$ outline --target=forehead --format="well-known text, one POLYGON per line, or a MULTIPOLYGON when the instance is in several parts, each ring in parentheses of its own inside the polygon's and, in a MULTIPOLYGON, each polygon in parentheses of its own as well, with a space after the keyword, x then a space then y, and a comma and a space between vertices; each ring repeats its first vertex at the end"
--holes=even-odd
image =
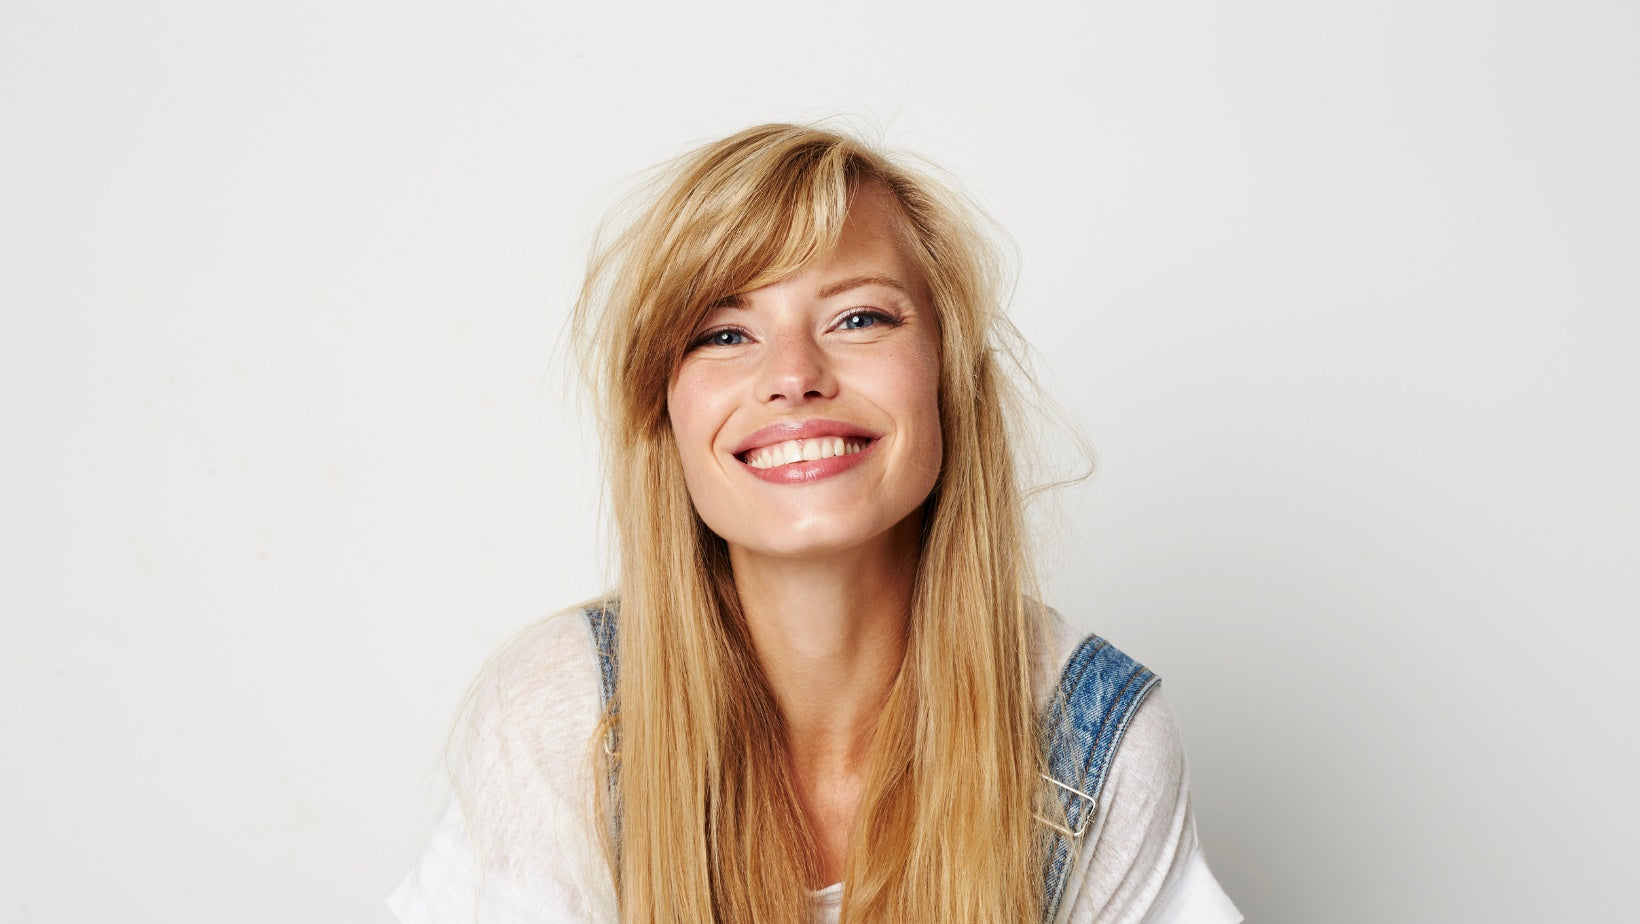
POLYGON ((798 289, 822 299, 862 286, 873 285, 897 291, 909 298, 920 301, 926 297, 926 284, 908 248, 905 218, 897 202, 884 186, 874 183, 861 187, 853 197, 839 237, 832 249, 817 256, 789 275, 777 281, 726 300, 725 305, 744 305, 761 293, 798 289))
POLYGON ((851 199, 849 209, 835 253, 877 256, 909 263, 906 251, 906 223, 899 203, 885 187, 877 183, 868 183, 860 188, 851 199))

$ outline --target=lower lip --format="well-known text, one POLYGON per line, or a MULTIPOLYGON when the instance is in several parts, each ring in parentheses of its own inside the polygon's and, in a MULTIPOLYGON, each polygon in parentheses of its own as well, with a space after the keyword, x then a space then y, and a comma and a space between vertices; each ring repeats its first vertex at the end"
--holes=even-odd
POLYGON ((766 468, 756 468, 740 462, 751 474, 760 479, 774 484, 807 484, 840 474, 860 464, 872 451, 880 440, 873 439, 857 452, 818 460, 798 462, 766 468))

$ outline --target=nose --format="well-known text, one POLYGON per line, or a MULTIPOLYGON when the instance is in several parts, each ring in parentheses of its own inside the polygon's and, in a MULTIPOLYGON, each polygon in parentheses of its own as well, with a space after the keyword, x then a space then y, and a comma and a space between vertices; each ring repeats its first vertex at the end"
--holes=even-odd
POLYGON ((793 332, 773 338, 769 343, 760 372, 758 387, 762 399, 771 402, 801 403, 812 400, 835 397, 837 391, 836 380, 822 346, 806 333, 793 332))

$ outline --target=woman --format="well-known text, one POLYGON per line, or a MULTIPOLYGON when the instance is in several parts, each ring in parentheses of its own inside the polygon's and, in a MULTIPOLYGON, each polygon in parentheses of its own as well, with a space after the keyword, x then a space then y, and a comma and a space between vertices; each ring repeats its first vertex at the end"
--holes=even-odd
POLYGON ((1148 673, 1099 641, 1082 644, 1055 613, 1032 602, 1006 414, 1010 388, 994 357, 1001 328, 994 260, 960 200, 853 139, 815 128, 771 124, 751 129, 682 157, 653 185, 638 216, 593 259, 575 323, 597 391, 622 568, 617 595, 547 621, 509 648, 481 680, 455 774, 458 799, 392 904, 402 920, 516 921, 1238 921, 1197 850, 1177 730, 1148 673))

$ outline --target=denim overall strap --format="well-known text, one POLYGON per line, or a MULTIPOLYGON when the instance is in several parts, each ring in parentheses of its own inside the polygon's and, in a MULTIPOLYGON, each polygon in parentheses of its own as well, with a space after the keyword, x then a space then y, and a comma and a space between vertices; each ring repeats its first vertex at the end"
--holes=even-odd
POLYGON ((1159 683, 1159 677, 1095 634, 1089 636, 1080 643, 1064 666, 1041 727, 1049 787, 1063 811, 1063 828, 1057 819, 1043 819, 1049 829, 1044 867, 1044 922, 1054 922, 1083 836, 1090 830, 1098 814, 1100 792, 1127 725, 1148 693, 1159 683))
POLYGON ((618 637, 617 630, 618 602, 607 601, 601 604, 589 606, 582 612, 592 634, 600 669, 600 704, 608 705, 615 694, 618 669, 618 637))
MULTIPOLYGON (((618 601, 606 601, 601 604, 589 606, 583 610, 583 616, 591 632, 599 666, 600 686, 600 706, 614 710, 619 706, 614 701, 618 671, 618 601)), ((611 759, 609 775, 605 782, 611 810, 609 819, 611 840, 618 857, 620 850, 621 816, 617 778, 619 735, 618 729, 612 727, 603 746, 611 759)))

